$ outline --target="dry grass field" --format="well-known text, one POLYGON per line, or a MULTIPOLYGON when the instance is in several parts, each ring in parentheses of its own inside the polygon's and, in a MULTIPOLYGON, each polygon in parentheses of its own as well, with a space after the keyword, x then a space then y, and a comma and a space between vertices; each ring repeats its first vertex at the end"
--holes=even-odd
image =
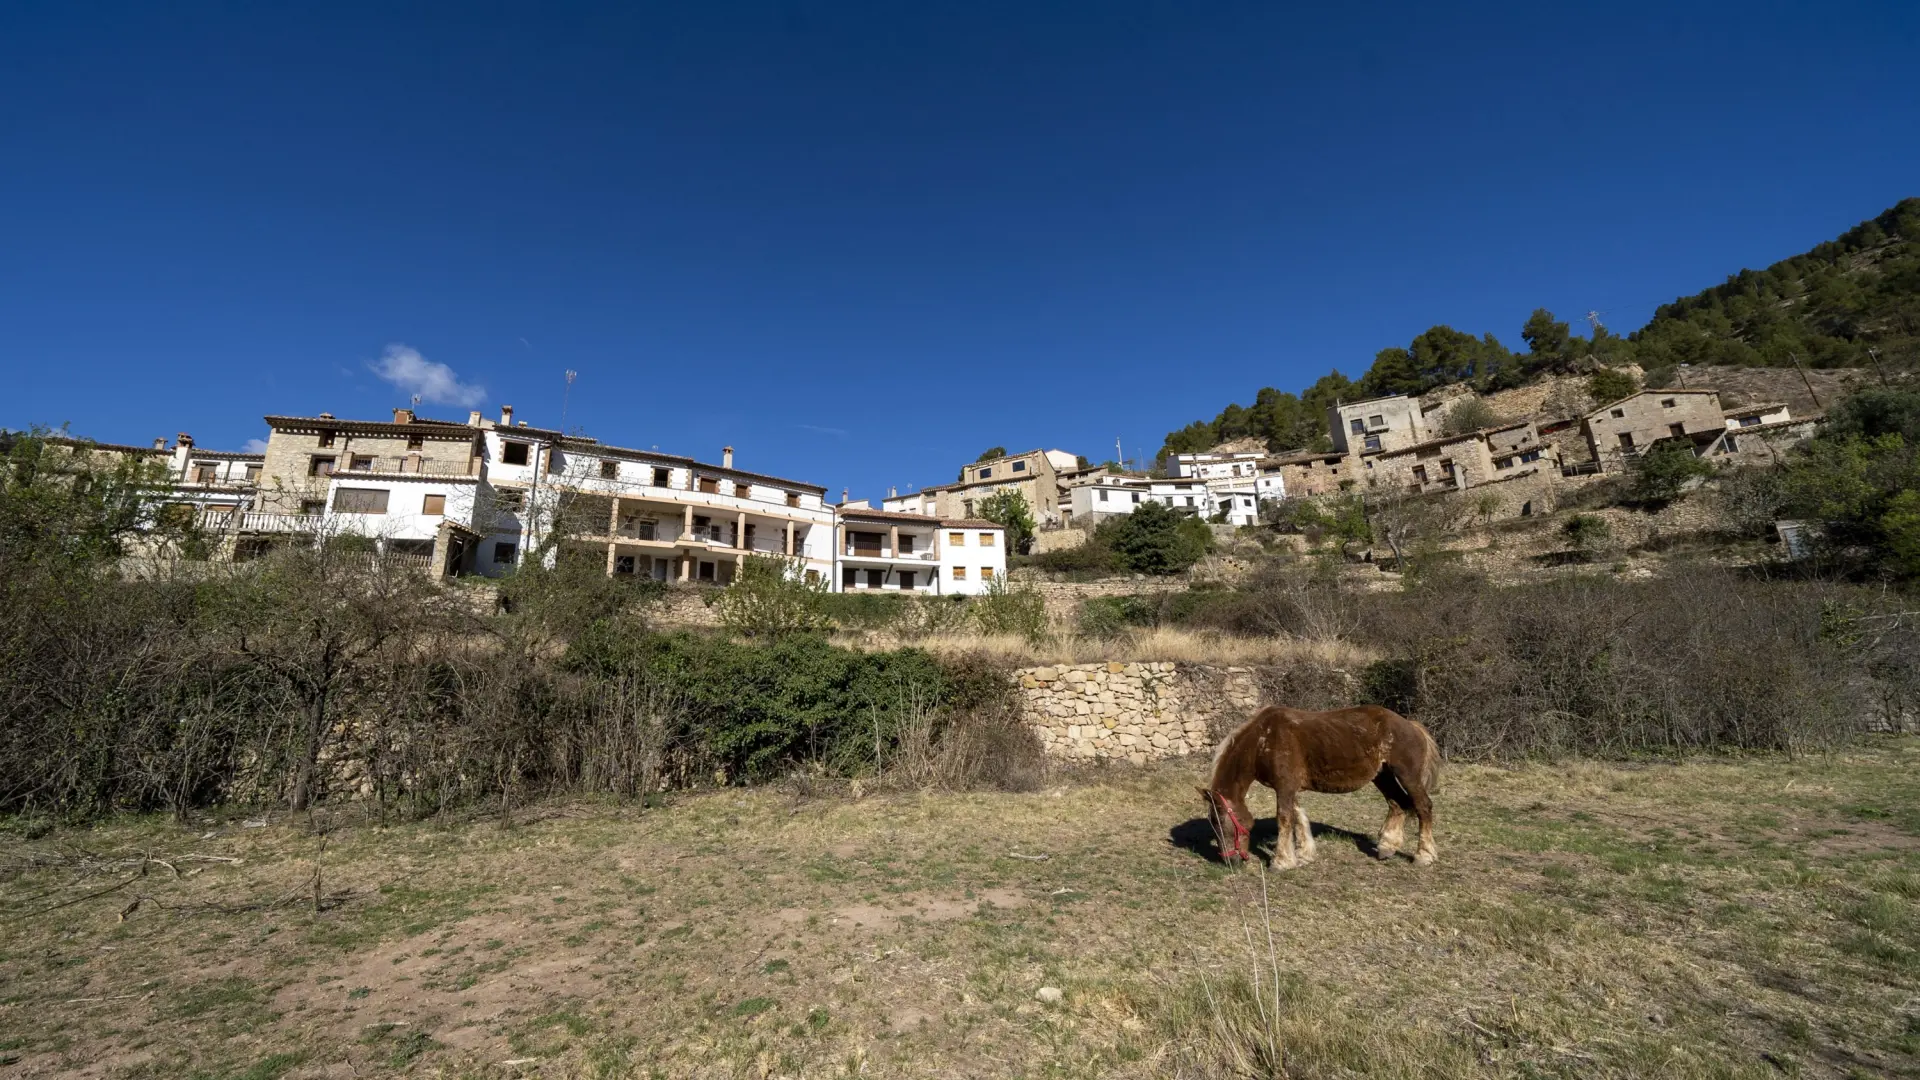
POLYGON ((1920 741, 1903 738, 1829 756, 1643 764, 1451 768, 1439 797, 1441 863, 1428 870, 1367 857, 1382 804, 1373 794, 1306 797, 1321 839, 1318 862, 1285 875, 1212 863, 1195 793, 1200 761, 1061 776, 1035 795, 861 792, 803 784, 672 797, 664 807, 543 806, 515 816, 376 825, 343 808, 316 820, 132 819, 34 837, 0 834, 0 1075, 260 1079, 315 1077, 1098 1077, 1281 1075, 1299 1077, 1821 1077, 1920 1075, 1920 741))

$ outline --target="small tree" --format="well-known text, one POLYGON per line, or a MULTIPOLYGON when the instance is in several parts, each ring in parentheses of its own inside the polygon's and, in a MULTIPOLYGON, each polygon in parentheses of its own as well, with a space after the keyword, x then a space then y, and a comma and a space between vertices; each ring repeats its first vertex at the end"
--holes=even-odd
POLYGON ((775 640, 793 635, 825 631, 829 623, 818 598, 826 592, 826 582, 821 579, 807 580, 799 560, 780 556, 753 555, 739 566, 732 584, 714 599, 723 627, 743 637, 775 640))
POLYGON ((1640 388, 1631 374, 1612 368, 1600 367, 1591 374, 1587 383, 1587 389, 1596 405, 1604 404, 1628 397, 1640 388))
POLYGON ((1678 498, 1689 481, 1711 475, 1714 471, 1712 465, 1695 454, 1691 445, 1681 439, 1667 439, 1656 443, 1643 454, 1634 459, 1632 465, 1633 478, 1632 488, 1635 499, 1647 503, 1666 503, 1678 498))
POLYGON ((971 602, 971 613, 982 632, 990 634, 1016 634, 1030 642, 1039 642, 1047 636, 1047 619, 1044 601, 1038 591, 1029 586, 1011 584, 1004 576, 988 580, 986 591, 971 602))
POLYGON ((1191 566, 1212 549, 1212 533, 1207 524, 1196 517, 1179 515, 1159 502, 1144 502, 1128 515, 1110 520, 1100 526, 1101 539, 1110 547, 1124 568, 1137 573, 1164 575, 1181 572, 1191 566))
POLYGON ((1036 526, 1025 499, 1017 490, 1002 490, 987 496, 977 504, 976 511, 981 518, 1006 528, 1008 549, 1023 554, 1030 549, 1036 526))
POLYGON ((1611 539, 1611 528, 1604 519, 1592 514, 1575 514, 1563 525, 1562 532, 1575 552, 1585 559, 1589 559, 1604 548, 1611 539))
POLYGON ((1493 518, 1505 504, 1504 496, 1494 491, 1482 491, 1473 498, 1473 509, 1481 519, 1484 528, 1491 529, 1493 518))
POLYGON ((1442 434, 1448 436, 1465 434, 1497 425, 1501 420, 1488 402, 1481 398, 1473 397, 1463 401, 1448 411, 1442 426, 1442 434))
POLYGON ((996 446, 983 451, 976 459, 976 463, 987 462, 1004 458, 1007 454, 1006 448, 1002 446, 996 446))

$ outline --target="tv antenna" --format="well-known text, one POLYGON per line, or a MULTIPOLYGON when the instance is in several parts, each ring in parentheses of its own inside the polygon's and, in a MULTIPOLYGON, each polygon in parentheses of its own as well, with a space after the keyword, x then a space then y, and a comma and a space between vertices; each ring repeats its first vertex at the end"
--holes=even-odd
POLYGON ((1590 310, 1585 317, 1596 330, 1605 329, 1601 320, 1603 312, 1596 310, 1590 310))
POLYGON ((577 377, 577 371, 568 368, 564 373, 565 387, 563 394, 563 404, 560 429, 564 434, 571 387, 577 377))

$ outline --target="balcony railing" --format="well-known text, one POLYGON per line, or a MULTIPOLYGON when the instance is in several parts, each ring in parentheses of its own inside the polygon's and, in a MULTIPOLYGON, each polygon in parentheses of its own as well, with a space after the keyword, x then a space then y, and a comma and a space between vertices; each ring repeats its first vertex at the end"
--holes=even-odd
POLYGON ((221 508, 207 508, 202 511, 200 522, 204 529, 250 533, 311 533, 319 531, 324 519, 322 514, 279 513, 256 511, 232 511, 221 508))
POLYGON ((932 550, 918 550, 895 553, 890 548, 857 548, 852 545, 847 545, 842 554, 848 557, 861 558, 895 559, 925 561, 937 561, 937 554, 932 550))

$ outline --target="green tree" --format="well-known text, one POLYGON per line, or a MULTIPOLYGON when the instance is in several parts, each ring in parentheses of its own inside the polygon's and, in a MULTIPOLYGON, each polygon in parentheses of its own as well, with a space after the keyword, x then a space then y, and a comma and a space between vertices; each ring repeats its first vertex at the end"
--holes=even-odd
POLYGON ((983 451, 976 459, 976 463, 986 462, 1003 458, 1007 455, 1007 449, 1003 446, 996 446, 983 451))
POLYGON ((1646 503, 1663 504, 1677 499, 1688 482, 1713 475, 1713 465, 1697 456, 1690 442, 1679 439, 1662 439, 1633 460, 1631 489, 1635 498, 1646 503))
POLYGON ((1490 404, 1481 398, 1473 397, 1459 403, 1448 411, 1442 425, 1442 435, 1460 435, 1495 426, 1501 421, 1490 404))
POLYGON ((1572 548, 1583 558, 1589 559, 1604 548, 1611 540, 1611 528, 1604 519, 1592 514, 1575 514, 1564 523, 1562 531, 1572 548))
POLYGON ((1132 572, 1159 575, 1178 573, 1190 567, 1212 549, 1212 534, 1206 523, 1191 515, 1181 515, 1157 502, 1143 502, 1129 514, 1109 520, 1099 527, 1099 541, 1113 552, 1123 568, 1132 572))
POLYGON ((1398 394, 1415 395, 1423 392, 1427 386, 1409 350, 1395 347, 1380 350, 1368 371, 1359 384, 1360 393, 1368 397, 1398 394))
POLYGON ((1596 404, 1604 404, 1619 400, 1636 392, 1639 388, 1632 375, 1612 368, 1602 367, 1595 370, 1587 381, 1587 389, 1596 404))
POLYGON ((976 512, 980 518, 1001 525, 1006 529, 1008 550, 1024 554, 1030 549, 1036 526, 1025 498, 1016 490, 1001 490, 988 495, 976 504, 976 512))
POLYGON ((1544 308, 1536 308, 1521 330, 1522 340, 1526 342, 1535 369, 1543 369, 1559 365, 1564 361, 1571 337, 1569 324, 1555 319, 1551 312, 1544 308))

